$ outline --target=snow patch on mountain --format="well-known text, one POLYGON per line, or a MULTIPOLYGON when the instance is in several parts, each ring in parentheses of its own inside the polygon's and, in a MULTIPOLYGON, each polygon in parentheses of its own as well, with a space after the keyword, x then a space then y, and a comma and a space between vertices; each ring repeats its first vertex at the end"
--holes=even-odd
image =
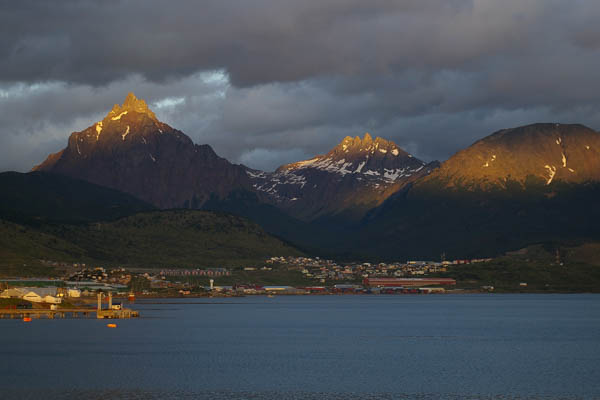
POLYGON ((549 176, 547 180, 546 185, 548 185, 551 183, 555 176, 556 172, 556 168, 554 165, 550 166, 551 165, 545 165, 544 168, 546 168, 548 171, 549 176))
POLYGON ((103 127, 103 123, 104 122, 100 121, 96 124, 96 131, 97 133, 96 137, 96 141, 100 140, 99 139, 99 137, 103 127))
POLYGON ((246 170, 247 175, 251 178, 265 178, 266 176, 266 172, 255 170, 246 170))
POLYGON ((483 165, 481 166, 485 168, 486 168, 490 166, 490 163, 495 161, 496 159, 496 155, 492 155, 491 159, 487 160, 485 164, 483 165))
POLYGON ((126 115, 128 112, 129 111, 124 111, 122 112, 118 115, 114 117, 110 118, 114 121, 115 120, 120 120, 122 116, 126 115))
POLYGON ((357 168, 354 172, 355 173, 360 173, 364 166, 365 166, 366 162, 364 161, 360 163, 357 168))

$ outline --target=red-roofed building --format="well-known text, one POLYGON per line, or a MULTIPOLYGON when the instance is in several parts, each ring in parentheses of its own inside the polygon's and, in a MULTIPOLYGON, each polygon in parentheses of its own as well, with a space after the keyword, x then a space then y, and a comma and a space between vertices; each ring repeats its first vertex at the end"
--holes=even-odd
POLYGON ((456 285, 456 280, 451 278, 364 278, 363 285, 371 287, 420 287, 432 285, 456 285))

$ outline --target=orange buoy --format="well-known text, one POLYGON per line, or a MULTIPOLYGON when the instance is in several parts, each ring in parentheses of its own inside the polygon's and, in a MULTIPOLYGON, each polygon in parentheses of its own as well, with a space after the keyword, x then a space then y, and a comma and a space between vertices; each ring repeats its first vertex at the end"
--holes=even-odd
POLYGON ((32 318, 30 317, 24 317, 23 320, 25 322, 31 322, 32 320, 32 318))
POLYGON ((112 328, 116 328, 117 326, 117 324, 111 323, 110 323, 106 325, 108 326, 106 327, 112 328))

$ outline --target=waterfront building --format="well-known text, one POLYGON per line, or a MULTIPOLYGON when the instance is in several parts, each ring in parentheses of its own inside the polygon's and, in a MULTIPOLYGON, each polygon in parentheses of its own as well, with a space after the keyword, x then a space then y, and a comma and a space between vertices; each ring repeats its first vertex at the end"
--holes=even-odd
POLYGON ((29 292, 28 288, 9 288, 0 293, 0 298, 21 298, 29 292))
POLYGON ((367 277, 363 281, 364 286, 377 287, 418 287, 432 285, 456 285, 456 280, 449 278, 372 278, 367 277))

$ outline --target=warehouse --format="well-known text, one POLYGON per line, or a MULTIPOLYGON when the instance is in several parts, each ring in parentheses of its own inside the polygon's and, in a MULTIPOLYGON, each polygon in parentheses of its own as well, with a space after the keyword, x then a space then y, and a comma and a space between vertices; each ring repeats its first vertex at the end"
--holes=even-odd
POLYGON ((456 280, 449 278, 366 278, 362 281, 364 285, 370 287, 420 287, 432 285, 456 285, 456 280))

